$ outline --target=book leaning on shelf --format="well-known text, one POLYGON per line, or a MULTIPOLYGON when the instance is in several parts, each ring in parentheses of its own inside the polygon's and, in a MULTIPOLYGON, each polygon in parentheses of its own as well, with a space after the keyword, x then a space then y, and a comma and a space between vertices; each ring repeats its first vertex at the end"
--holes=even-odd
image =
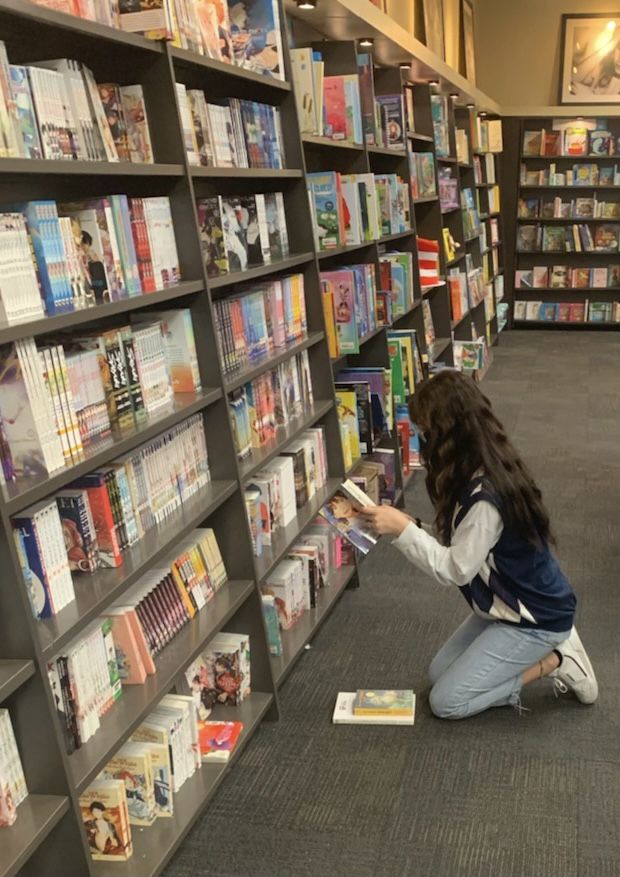
POLYGON ((36 619, 52 617, 75 599, 74 577, 93 573, 99 568, 115 568, 123 565, 125 552, 142 540, 148 532, 166 521, 210 481, 203 421, 198 414, 103 468, 78 478, 59 494, 26 509, 12 518, 16 549, 33 614, 36 619))
POLYGON ((620 301, 612 302, 597 302, 586 299, 580 302, 550 302, 515 300, 514 305, 514 320, 572 323, 588 322, 595 323, 620 323, 620 301))
POLYGON ((208 277, 218 277, 232 272, 243 271, 252 266, 275 263, 289 257, 289 244, 283 192, 273 192, 236 196, 216 196, 197 200, 197 210, 203 256, 208 277))
POLYGON ((154 163, 153 152, 143 91, 140 85, 121 86, 115 83, 96 83, 91 71, 81 62, 66 58, 21 65, 9 64, 5 44, 0 40, 0 157, 17 157, 33 159, 46 159, 154 163))
POLYGON ((305 431, 277 457, 252 476, 245 489, 245 500, 255 556, 259 556, 271 545, 274 534, 292 522, 298 512, 326 483, 328 471, 323 427, 316 427, 305 431))
POLYGON ((5 482, 45 472, 52 473, 83 460, 87 448, 101 437, 139 427, 171 406, 176 394, 200 392, 201 388, 190 311, 172 310, 168 312, 132 315, 132 324, 109 329, 102 333, 94 332, 48 339, 38 345, 31 337, 0 346, 0 479, 5 482))
POLYGON ((307 336, 307 321, 303 274, 295 274, 265 281, 262 283, 240 288, 236 295, 214 300, 215 323, 221 346, 224 371, 225 375, 232 375, 272 355, 275 351, 300 341, 307 336))
POLYGON ((20 805, 28 795, 28 790, 11 720, 9 709, 0 709, 0 827, 12 826, 18 817, 20 805))
POLYGON ((0 213, 0 320, 9 323, 23 322, 45 315, 54 315, 143 294, 173 285, 180 280, 180 270, 168 197, 128 198, 124 195, 112 195, 108 197, 62 205, 52 201, 27 202, 9 206, 8 212, 0 213))

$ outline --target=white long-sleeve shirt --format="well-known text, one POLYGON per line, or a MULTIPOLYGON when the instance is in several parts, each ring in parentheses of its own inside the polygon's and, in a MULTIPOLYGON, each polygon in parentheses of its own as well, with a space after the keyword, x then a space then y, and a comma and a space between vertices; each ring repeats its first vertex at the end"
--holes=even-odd
POLYGON ((420 528, 412 521, 393 543, 409 561, 443 585, 460 587, 469 583, 482 568, 493 548, 500 539, 503 529, 502 519, 494 505, 484 500, 475 503, 454 531, 450 546, 444 546, 426 529, 420 528))

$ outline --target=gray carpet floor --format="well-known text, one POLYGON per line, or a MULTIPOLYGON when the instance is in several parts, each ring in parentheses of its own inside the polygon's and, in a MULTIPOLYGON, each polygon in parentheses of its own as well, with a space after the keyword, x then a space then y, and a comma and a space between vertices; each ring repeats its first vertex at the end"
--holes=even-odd
MULTIPOLYGON (((568 696, 556 700, 548 681, 534 684, 524 694, 525 716, 504 707, 458 723, 436 720, 428 710, 426 669, 432 656, 469 611, 462 597, 426 580, 384 543, 364 563, 360 590, 347 591, 281 691, 281 721, 263 725, 167 869, 166 877, 543 877, 617 877, 620 873, 620 665, 618 649, 620 540, 620 335, 606 332, 524 331, 504 335, 483 388, 540 482, 557 533, 560 559, 579 596, 577 622, 598 674, 601 695, 597 704, 586 708, 568 696), (415 728, 333 727, 330 722, 336 691, 368 687, 413 687, 419 695, 415 728)), ((422 478, 418 477, 406 496, 409 510, 424 517, 430 515, 422 478)))

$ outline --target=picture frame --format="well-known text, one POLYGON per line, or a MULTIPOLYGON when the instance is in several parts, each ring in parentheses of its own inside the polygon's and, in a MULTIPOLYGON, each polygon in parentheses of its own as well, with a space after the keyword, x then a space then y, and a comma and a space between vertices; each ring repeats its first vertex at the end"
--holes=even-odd
POLYGON ((472 0, 462 0, 461 5, 461 16, 463 32, 463 52, 465 77, 472 85, 476 85, 476 65, 475 42, 474 17, 474 12, 472 0))
POLYGON ((563 105, 577 104, 608 105, 620 104, 620 16, 602 13, 562 14, 561 54, 560 65, 559 102, 563 105))
POLYGON ((443 11, 443 4, 442 0, 425 0, 423 5, 424 11, 425 45, 443 60, 445 59, 444 38, 443 11))

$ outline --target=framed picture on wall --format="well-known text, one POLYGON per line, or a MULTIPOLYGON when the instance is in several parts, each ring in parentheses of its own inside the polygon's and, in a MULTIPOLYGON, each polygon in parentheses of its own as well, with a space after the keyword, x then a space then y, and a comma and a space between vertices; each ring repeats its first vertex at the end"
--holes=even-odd
POLYGON ((463 26, 463 38, 465 69, 465 75, 467 79, 471 84, 475 85, 476 81, 475 50, 474 17, 473 6, 471 0, 462 0, 461 14, 463 26))
POLYGON ((428 48, 443 60, 445 56, 444 51, 443 5, 442 0, 424 0, 423 6, 424 12, 425 43, 428 48))
POLYGON ((607 14, 563 14, 562 21, 560 104, 620 104, 620 17, 614 17, 607 14))

